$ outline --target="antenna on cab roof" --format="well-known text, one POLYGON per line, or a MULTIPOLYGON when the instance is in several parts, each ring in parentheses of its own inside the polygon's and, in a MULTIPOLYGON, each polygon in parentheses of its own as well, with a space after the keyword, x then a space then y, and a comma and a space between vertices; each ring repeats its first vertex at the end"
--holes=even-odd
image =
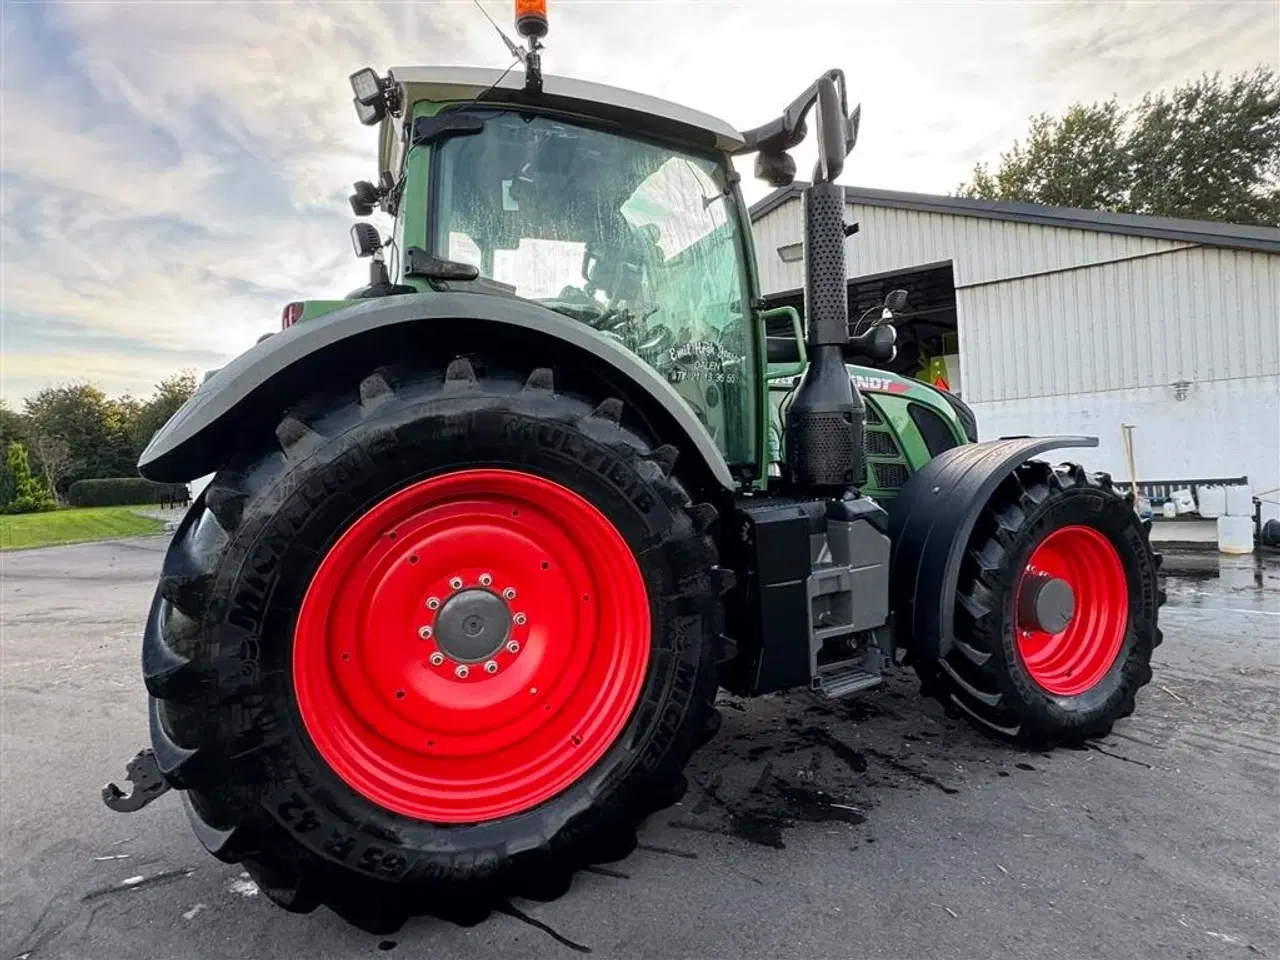
POLYGON ((472 0, 480 11, 491 24, 502 40, 513 57, 523 62, 525 59, 525 51, 521 49, 518 45, 507 36, 492 17, 484 8, 478 0, 472 0))

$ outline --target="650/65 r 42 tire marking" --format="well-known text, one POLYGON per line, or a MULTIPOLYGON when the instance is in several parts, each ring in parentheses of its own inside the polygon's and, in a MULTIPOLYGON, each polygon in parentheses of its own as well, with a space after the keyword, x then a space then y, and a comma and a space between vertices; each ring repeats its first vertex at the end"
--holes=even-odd
POLYGON ((519 813, 550 798, 575 781, 608 750, 631 715, 647 668, 650 621, 645 583, 629 547, 607 518, 580 496, 549 479, 509 470, 475 469, 441 474, 398 491, 356 520, 324 558, 307 592, 298 620, 293 651, 294 686, 302 719, 320 754, 345 782, 367 799, 406 816, 434 822, 477 822, 519 813))

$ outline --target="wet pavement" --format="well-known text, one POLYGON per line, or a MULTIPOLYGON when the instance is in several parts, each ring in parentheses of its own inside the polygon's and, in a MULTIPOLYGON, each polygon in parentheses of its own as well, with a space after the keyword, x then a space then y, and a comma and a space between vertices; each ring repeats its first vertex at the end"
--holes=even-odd
POLYGON ((298 918, 274 908, 236 868, 221 864, 200 850, 172 793, 135 816, 112 814, 97 793, 146 739, 143 690, 138 673, 138 631, 159 568, 162 538, 0 554, 0 669, 0 960, 113 956, 327 958, 372 956, 550 958, 592 953, 607 957, 1280 957, 1280 560, 1166 553, 1169 600, 1161 618, 1166 637, 1135 715, 1090 749, 1021 754, 991 743, 920 698, 908 674, 857 700, 832 705, 801 694, 723 703, 726 725, 690 768, 691 789, 682 804, 650 819, 631 858, 579 875, 568 895, 550 904, 517 902, 474 928, 416 919, 391 937, 370 937, 323 910, 298 918))

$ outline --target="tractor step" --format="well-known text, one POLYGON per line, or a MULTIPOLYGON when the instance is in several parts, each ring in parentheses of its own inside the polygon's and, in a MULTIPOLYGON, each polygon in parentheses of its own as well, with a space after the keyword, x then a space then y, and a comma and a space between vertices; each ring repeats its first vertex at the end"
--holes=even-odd
POLYGON ((838 699, 878 687, 883 683, 883 677, 866 671, 859 666, 851 666, 825 671, 813 679, 812 686, 814 691, 829 699, 838 699))

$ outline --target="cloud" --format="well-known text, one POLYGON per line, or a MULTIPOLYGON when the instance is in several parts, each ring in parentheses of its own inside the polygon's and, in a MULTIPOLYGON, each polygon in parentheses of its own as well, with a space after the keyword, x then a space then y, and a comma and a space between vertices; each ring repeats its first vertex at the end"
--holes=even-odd
MULTIPOLYGON (((350 256, 347 240, 350 183, 373 175, 377 133, 354 122, 346 76, 355 68, 432 62, 506 67, 511 57, 472 3, 7 3, 0 27, 0 296, 3 300, 3 396, 11 402, 52 381, 88 377, 110 391, 140 393, 181 366, 216 367, 278 325, 280 307, 291 299, 337 296, 363 283, 367 268, 350 256)), ((1276 60, 1280 32, 1272 4, 761 2, 552 0, 546 69, 674 99, 746 128, 770 119, 824 68, 842 66, 863 109, 862 141, 846 168, 846 183, 943 192, 1022 133, 1029 114, 1116 94, 1129 99, 1211 69, 1236 70, 1276 60)), ((510 4, 485 0, 485 8, 507 30, 510 4)), ((749 200, 768 192, 741 166, 749 200)), ((806 176, 815 156, 808 144, 796 154, 806 176)))

